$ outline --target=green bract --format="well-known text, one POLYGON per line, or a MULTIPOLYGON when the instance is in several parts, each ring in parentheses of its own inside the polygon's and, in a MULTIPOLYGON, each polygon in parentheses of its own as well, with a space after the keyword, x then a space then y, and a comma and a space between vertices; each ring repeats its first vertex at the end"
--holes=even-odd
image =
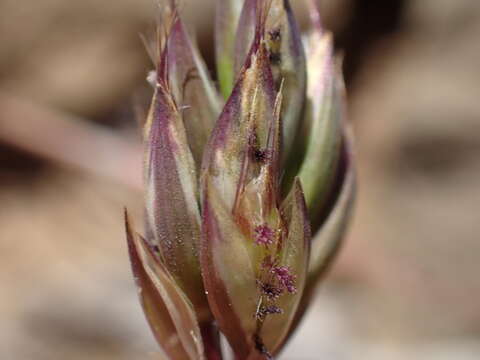
POLYGON ((311 298, 316 284, 330 264, 339 246, 348 218, 353 196, 354 179, 350 147, 351 139, 344 121, 344 92, 342 78, 334 58, 331 36, 314 21, 314 29, 302 40, 288 0, 219 0, 217 5, 216 42, 218 89, 210 78, 195 43, 190 37, 173 1, 166 8, 162 26, 168 30, 160 40, 154 95, 148 118, 144 125, 146 216, 145 238, 136 233, 126 214, 126 226, 130 257, 143 308, 155 336, 168 359, 222 359, 218 329, 225 335, 237 359, 269 359, 279 352, 297 325, 311 298))

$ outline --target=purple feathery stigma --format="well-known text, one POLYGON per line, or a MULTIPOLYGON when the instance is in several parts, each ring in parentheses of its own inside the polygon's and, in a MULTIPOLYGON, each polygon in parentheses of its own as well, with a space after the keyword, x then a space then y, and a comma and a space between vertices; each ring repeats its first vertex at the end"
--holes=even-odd
POLYGON ((267 246, 273 244, 274 240, 274 236, 275 234, 274 232, 269 226, 265 225, 261 225, 256 227, 254 231, 255 233, 255 243, 258 245, 262 245, 267 246))
POLYGON ((295 293, 297 290, 295 284, 295 280, 296 276, 292 274, 291 273, 290 269, 286 266, 277 266, 272 269, 272 272, 276 275, 279 282, 289 293, 295 293))

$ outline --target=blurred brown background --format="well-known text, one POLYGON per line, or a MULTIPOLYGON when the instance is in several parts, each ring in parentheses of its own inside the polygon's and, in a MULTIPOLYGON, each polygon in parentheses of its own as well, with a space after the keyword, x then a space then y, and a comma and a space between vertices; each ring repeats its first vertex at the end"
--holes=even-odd
MULTIPOLYGON (((408 359, 415 360, 480 359, 480 116, 480 2, 473 0, 323 0, 321 6, 326 25, 335 32, 338 49, 344 53, 350 105, 349 114, 356 130, 359 183, 357 210, 345 247, 304 324, 284 354, 283 359, 373 360, 408 359)), ((142 315, 130 274, 122 225, 122 207, 126 205, 139 215, 141 208, 139 138, 134 118, 134 98, 144 98, 146 73, 151 68, 138 34, 148 32, 154 22, 156 5, 154 0, 81 1, 43 0, 34 1, 0 0, 0 358, 9 360, 108 359, 155 359, 156 347, 142 315)), ((196 28, 203 52, 212 64, 212 1, 190 0, 184 7, 186 19, 196 28)), ((305 22, 306 13, 301 1, 294 1, 299 17, 305 22)))

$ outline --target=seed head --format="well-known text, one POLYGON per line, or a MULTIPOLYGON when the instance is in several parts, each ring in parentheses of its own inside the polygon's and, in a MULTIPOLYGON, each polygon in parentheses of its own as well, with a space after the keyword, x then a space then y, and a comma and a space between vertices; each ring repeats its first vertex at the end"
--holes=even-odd
POLYGON ((288 0, 217 0, 215 48, 219 88, 213 82, 193 38, 189 34, 174 0, 168 0, 165 5, 158 32, 156 68, 148 77, 154 89, 152 104, 143 130, 145 150, 145 238, 135 232, 131 221, 126 215, 126 226, 130 257, 143 308, 155 336, 168 359, 221 359, 218 329, 225 335, 237 359, 269 359, 281 350, 297 325, 308 304, 318 279, 333 259, 348 218, 354 183, 350 146, 351 140, 343 119, 343 85, 339 68, 335 61, 331 36, 321 28, 318 14, 313 7, 314 30, 302 39, 288 0))

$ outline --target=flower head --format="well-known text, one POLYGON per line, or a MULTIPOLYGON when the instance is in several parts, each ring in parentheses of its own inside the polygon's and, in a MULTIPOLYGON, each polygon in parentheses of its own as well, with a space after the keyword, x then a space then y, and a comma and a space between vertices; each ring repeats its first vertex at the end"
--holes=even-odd
POLYGON ((320 27, 315 14, 314 30, 302 40, 288 0, 217 0, 216 51, 219 86, 218 93, 201 58, 195 43, 188 33, 173 0, 166 4, 160 39, 152 105, 144 129, 145 155, 146 226, 144 238, 136 233, 128 216, 126 223, 131 262, 144 310, 156 338, 170 359, 221 359, 217 327, 225 335, 238 359, 270 358, 282 348, 301 318, 318 279, 328 267, 337 249, 349 213, 353 182, 349 137, 343 119, 343 90, 340 72, 334 61, 331 36, 320 27))

